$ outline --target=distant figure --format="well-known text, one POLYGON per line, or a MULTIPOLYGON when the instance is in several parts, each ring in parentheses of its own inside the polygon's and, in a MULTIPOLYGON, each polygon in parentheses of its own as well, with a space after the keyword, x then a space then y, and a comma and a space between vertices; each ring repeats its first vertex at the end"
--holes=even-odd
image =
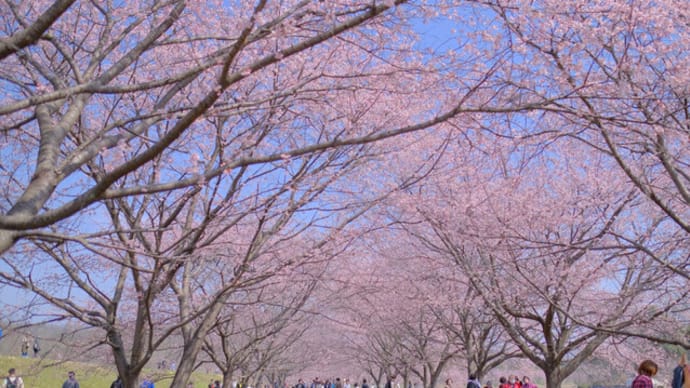
POLYGON ((392 375, 390 376, 389 376, 385 385, 384 388, 394 388, 393 383, 393 382, 397 376, 396 375, 392 375))
POLYGON ((364 378, 362 381, 362 383, 361 388, 370 388, 370 386, 368 384, 366 379, 364 378))
POLYGON ((70 371, 69 373, 68 371, 68 378, 63 384, 62 388, 80 388, 78 381, 76 380, 75 373, 74 371, 70 371))
POLYGON ((488 380, 490 381, 487 381, 484 387, 485 388, 493 388, 493 386, 492 381, 488 380))
POLYGON ((475 374, 470 374, 468 378, 468 381, 466 387, 469 388, 482 388, 482 386, 477 378, 475 374))
POLYGON ((447 378, 445 381, 444 388, 452 388, 452 380, 451 378, 447 378))
POLYGON ((2 388, 24 388, 24 384, 22 378, 16 375, 16 371, 15 368, 10 368, 8 371, 8 375, 3 381, 3 383, 2 388))
POLYGON ((506 377, 502 376, 501 376, 499 380, 499 388, 510 388, 510 384, 507 383, 507 381, 506 377))
POLYGON ((531 382, 531 379, 527 376, 523 376, 522 383, 522 388, 537 388, 537 386, 531 382))
POLYGON ((633 381, 630 388, 653 388, 653 384, 652 377, 655 376, 658 370, 658 367, 656 363, 650 360, 644 360, 638 368, 638 375, 633 381))
POLYGON ((24 358, 28 357, 29 347, 29 339, 25 336, 24 335, 22 339, 21 352, 21 356, 24 358))
POLYGON ((154 388, 154 384, 150 377, 146 376, 140 385, 140 388, 154 388))
POLYGON ((121 378, 118 376, 116 380, 111 384, 110 388, 123 388, 123 384, 121 378))
POLYGON ((33 351, 35 359, 37 356, 38 358, 38 354, 40 351, 40 346, 37 338, 35 338, 33 344, 33 351))

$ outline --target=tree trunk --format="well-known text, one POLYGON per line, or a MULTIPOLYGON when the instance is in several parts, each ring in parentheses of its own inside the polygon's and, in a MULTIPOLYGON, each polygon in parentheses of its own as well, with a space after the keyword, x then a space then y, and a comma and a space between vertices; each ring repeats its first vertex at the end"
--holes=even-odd
POLYGON ((194 364, 196 360, 196 356, 200 348, 200 344, 198 347, 196 342, 193 342, 191 346, 185 346, 179 366, 176 372, 172 382, 170 386, 172 388, 184 388, 186 385, 192 373, 194 368, 194 364))
POLYGON ((209 332, 217 318, 219 313, 222 309, 222 304, 228 298, 229 292, 221 297, 217 298, 216 302, 208 312, 205 318, 192 337, 189 342, 185 344, 182 356, 170 387, 173 388, 185 388, 188 381, 194 369, 198 354, 201 349, 203 344, 203 340, 209 332))
POLYGON ((131 366, 127 361, 124 351, 124 349, 120 334, 114 330, 109 330, 107 336, 110 343, 115 361, 118 374, 121 378, 123 384, 123 388, 136 388, 141 370, 133 368, 131 366))
POLYGON ((546 388, 561 388, 562 380, 561 374, 559 368, 554 368, 550 370, 544 370, 545 377, 546 381, 546 388))
POLYGON ((233 376, 233 372, 232 372, 229 367, 223 374, 222 388, 231 388, 232 384, 233 376))

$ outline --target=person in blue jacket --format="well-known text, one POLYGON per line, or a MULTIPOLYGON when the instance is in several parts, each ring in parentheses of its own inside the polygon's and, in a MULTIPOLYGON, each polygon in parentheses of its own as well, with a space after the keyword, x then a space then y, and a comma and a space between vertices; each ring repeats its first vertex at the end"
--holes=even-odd
POLYGON ((687 364, 686 360, 686 356, 684 353, 681 357, 679 364, 673 371, 672 381, 671 388, 686 388, 690 387, 690 365, 687 364))

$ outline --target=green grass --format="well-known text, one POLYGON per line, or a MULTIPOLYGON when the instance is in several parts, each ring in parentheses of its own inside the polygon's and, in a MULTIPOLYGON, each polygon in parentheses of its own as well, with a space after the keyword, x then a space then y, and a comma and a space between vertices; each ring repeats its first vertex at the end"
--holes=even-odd
MULTIPOLYGON (((73 362, 58 362, 51 360, 5 356, 0 356, 0 375, 3 380, 10 368, 15 368, 18 375, 24 380, 25 388, 59 388, 67 377, 67 371, 75 371, 77 379, 83 388, 109 388, 116 376, 115 369, 92 364, 73 362)), ((168 387, 173 377, 173 372, 150 371, 146 370, 141 375, 151 375, 156 382, 156 388, 168 387)), ((210 379, 219 379, 217 375, 201 373, 194 373, 192 378, 196 388, 206 388, 210 379)))
POLYGON ((48 388, 59 387, 67 377, 67 372, 71 370, 75 371, 78 380, 81 386, 86 388, 91 387, 109 387, 115 377, 114 371, 100 366, 72 362, 56 363, 51 360, 46 360, 4 356, 0 358, 0 375, 4 378, 10 368, 15 368, 17 375, 21 376, 24 381, 26 388, 48 388))

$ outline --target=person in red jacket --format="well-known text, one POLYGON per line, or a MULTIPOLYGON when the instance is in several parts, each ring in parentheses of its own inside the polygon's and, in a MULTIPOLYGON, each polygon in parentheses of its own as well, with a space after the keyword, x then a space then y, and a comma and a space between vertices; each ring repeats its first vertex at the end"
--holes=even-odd
POLYGON ((522 383, 519 379, 517 375, 510 375, 508 383, 510 384, 510 388, 522 388, 522 383))

